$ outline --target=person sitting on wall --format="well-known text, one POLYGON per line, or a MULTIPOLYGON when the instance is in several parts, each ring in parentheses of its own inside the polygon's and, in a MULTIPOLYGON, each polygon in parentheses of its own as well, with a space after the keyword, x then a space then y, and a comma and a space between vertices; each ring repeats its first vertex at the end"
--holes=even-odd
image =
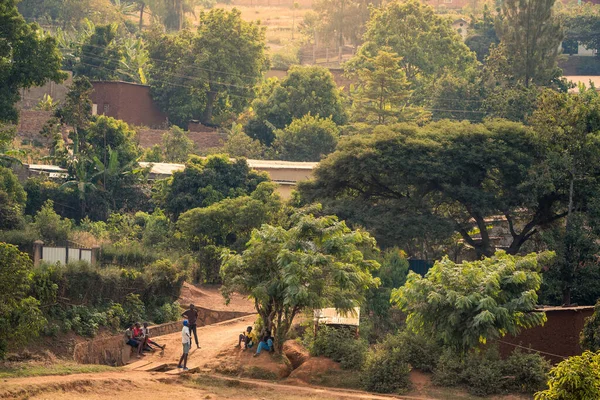
POLYGON ((150 333, 147 322, 145 322, 144 321, 142 330, 143 334, 146 339, 147 348, 148 348, 153 351, 154 349, 150 346, 154 346, 161 349, 163 352, 166 347, 166 345, 161 346, 155 342, 150 339, 150 333))
POLYGON ((271 335, 270 331, 266 331, 264 336, 262 340, 258 343, 257 351, 254 355, 254 357, 258 356, 261 352, 263 350, 265 350, 271 352, 274 350, 273 346, 273 342, 274 338, 271 335))
POLYGON ((124 338, 125 344, 131 346, 132 348, 136 348, 139 346, 139 342, 134 338, 134 324, 133 324, 126 329, 124 338))
POLYGON ((137 357, 140 358, 143 356, 143 351, 147 345, 146 340, 147 339, 144 334, 140 324, 141 323, 137 322, 134 327, 133 330, 133 335, 135 340, 139 342, 138 348, 138 352, 137 357))
POLYGON ((241 343, 244 342, 244 351, 248 349, 253 347, 257 340, 256 336, 254 332, 251 331, 253 330, 252 326, 248 326, 245 332, 243 332, 239 335, 239 339, 237 347, 241 347, 241 343))

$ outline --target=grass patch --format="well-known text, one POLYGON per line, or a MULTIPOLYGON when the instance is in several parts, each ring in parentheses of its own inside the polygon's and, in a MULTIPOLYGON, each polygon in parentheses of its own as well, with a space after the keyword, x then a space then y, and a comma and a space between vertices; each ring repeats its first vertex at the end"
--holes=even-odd
POLYGON ((322 374, 316 375, 311 378, 309 383, 314 385, 335 388, 362 390, 361 379, 360 372, 345 370, 339 371, 329 371, 322 374))
POLYGON ((61 362, 57 363, 0 363, 0 379, 42 376, 59 375, 66 375, 88 373, 97 373, 101 372, 114 371, 118 370, 117 368, 101 365, 87 365, 65 362, 61 362))
POLYGON ((278 375, 273 372, 264 369, 256 366, 252 366, 247 368, 243 371, 243 376, 248 378, 261 380, 265 380, 274 381, 278 380, 278 375))

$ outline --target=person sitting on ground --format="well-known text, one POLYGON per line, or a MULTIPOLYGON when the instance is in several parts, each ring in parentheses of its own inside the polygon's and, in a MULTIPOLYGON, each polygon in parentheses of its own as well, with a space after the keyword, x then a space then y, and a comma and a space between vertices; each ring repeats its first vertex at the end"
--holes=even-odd
POLYGON ((154 346, 164 351, 166 345, 161 346, 155 342, 150 339, 150 333, 147 322, 145 322, 144 321, 142 330, 145 338, 146 338, 146 342, 148 346, 152 350, 153 350, 151 346, 154 346))
POLYGON ((188 320, 190 332, 190 335, 193 334, 197 348, 200 349, 198 338, 197 329, 197 324, 198 312, 194 305, 195 304, 190 304, 189 309, 182 313, 181 315, 188 320))
POLYGON ((244 351, 248 349, 253 347, 257 340, 254 332, 251 331, 253 330, 252 326, 248 326, 245 332, 243 332, 239 335, 239 339, 237 347, 241 347, 242 340, 244 343, 244 351))
POLYGON ((264 336, 262 340, 258 343, 257 351, 254 355, 254 357, 258 356, 261 352, 263 350, 265 350, 271 352, 273 351, 273 339, 274 339, 271 335, 270 331, 266 331, 264 336))
POLYGON ((131 346, 132 348, 136 348, 140 345, 138 341, 134 339, 134 324, 132 324, 126 329, 124 338, 125 344, 131 346))
POLYGON ((147 338, 144 335, 143 331, 139 322, 137 322, 134 327, 133 330, 133 335, 135 340, 138 341, 138 352, 137 357, 140 358, 143 356, 143 351, 147 344, 146 341, 147 338))
POLYGON ((182 335, 182 339, 183 353, 179 361, 177 368, 185 370, 183 371, 188 371, 187 365, 187 361, 189 352, 191 345, 191 339, 188 320, 184 320, 183 322, 182 335), (182 365, 183 362, 183 367, 182 365))

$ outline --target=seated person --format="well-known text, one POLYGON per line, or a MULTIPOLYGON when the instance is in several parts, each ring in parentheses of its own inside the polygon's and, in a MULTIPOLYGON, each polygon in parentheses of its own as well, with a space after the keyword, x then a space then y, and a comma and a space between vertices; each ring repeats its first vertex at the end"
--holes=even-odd
POLYGON ((133 329, 134 331, 134 325, 132 324, 133 325, 129 326, 125 332, 124 340, 126 345, 128 345, 132 347, 132 348, 136 348, 140 345, 138 341, 134 339, 134 334, 133 329))
POLYGON ((258 356, 261 352, 262 350, 266 350, 270 352, 274 351, 273 350, 273 342, 274 338, 271 335, 270 331, 266 331, 264 336, 262 340, 258 343, 257 351, 254 355, 254 357, 258 356))
POLYGON ((143 325, 142 331, 146 339, 147 347, 151 349, 153 352, 152 346, 159 348, 164 351, 166 345, 162 346, 151 340, 147 322, 144 322, 143 325))
POLYGON ((254 332, 251 331, 253 330, 252 326, 248 326, 245 332, 244 332, 239 335, 239 339, 237 347, 241 347, 242 340, 244 343, 244 350, 246 350, 253 347, 257 340, 254 332))
POLYGON ((139 359, 143 355, 143 351, 147 344, 146 341, 147 339, 141 327, 140 322, 134 324, 136 325, 133 328, 133 336, 135 340, 139 342, 138 348, 138 352, 137 356, 139 359))

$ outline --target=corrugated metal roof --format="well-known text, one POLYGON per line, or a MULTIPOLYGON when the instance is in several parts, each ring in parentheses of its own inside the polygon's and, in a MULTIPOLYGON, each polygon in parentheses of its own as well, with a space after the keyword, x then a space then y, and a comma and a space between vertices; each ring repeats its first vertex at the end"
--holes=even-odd
POLYGON ((52 172, 67 172, 67 170, 58 166, 52 165, 32 164, 28 164, 27 167, 31 170, 41 171, 52 172))
POLYGON ((247 161, 248 165, 252 168, 259 169, 294 169, 313 170, 319 164, 316 162, 294 162, 274 160, 256 160, 248 159, 247 161))
POLYGON ((165 163, 139 162, 139 163, 140 167, 145 168, 151 165, 150 173, 160 175, 171 175, 175 172, 185 170, 185 164, 165 163))

